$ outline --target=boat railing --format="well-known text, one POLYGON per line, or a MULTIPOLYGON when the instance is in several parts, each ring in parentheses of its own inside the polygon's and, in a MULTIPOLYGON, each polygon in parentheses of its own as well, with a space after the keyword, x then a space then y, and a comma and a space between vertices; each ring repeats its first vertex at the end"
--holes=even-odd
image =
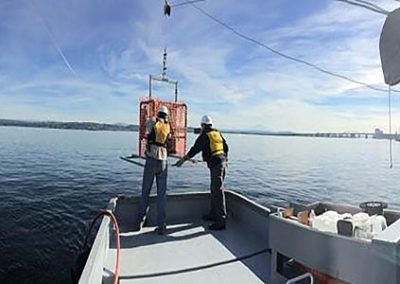
MULTIPOLYGON (((107 253, 109 249, 110 240, 110 236, 112 229, 110 218, 106 217, 103 217, 88 258, 84 269, 82 272, 79 282, 79 284, 88 283, 102 283, 103 277, 103 270, 105 261, 107 257, 107 253)), ((116 197, 108 203, 107 209, 113 211, 116 205, 116 197)), ((115 276, 110 274, 109 277, 113 277, 115 276)))
POLYGON ((288 284, 294 284, 302 280, 304 280, 308 278, 310 279, 310 284, 313 284, 314 283, 314 279, 312 274, 308 272, 306 273, 301 275, 294 278, 290 279, 285 283, 288 284))

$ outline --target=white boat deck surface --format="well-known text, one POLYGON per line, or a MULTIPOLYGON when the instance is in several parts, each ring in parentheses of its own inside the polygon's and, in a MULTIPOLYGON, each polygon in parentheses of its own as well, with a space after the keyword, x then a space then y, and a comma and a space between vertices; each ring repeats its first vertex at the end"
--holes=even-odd
MULTIPOLYGON (((265 283, 268 278, 270 264, 269 253, 265 252, 243 260, 205 268, 200 267, 235 259, 261 251, 267 246, 241 226, 241 224, 231 219, 227 224, 227 229, 222 231, 210 231, 207 227, 208 223, 198 220, 191 224, 180 224, 168 226, 167 235, 158 235, 153 231, 155 227, 145 227, 139 232, 130 232, 121 234, 120 283, 254 283, 265 283)), ((105 267, 105 274, 109 273, 108 277, 104 275, 104 283, 112 283, 115 266, 116 248, 113 240, 108 255, 105 267)))

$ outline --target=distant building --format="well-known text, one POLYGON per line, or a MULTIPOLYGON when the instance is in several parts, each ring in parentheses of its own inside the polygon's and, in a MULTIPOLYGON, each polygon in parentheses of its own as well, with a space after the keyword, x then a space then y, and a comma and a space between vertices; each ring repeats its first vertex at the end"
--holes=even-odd
POLYGON ((383 139, 384 137, 384 132, 378 128, 376 128, 374 132, 374 134, 373 138, 378 139, 383 139))

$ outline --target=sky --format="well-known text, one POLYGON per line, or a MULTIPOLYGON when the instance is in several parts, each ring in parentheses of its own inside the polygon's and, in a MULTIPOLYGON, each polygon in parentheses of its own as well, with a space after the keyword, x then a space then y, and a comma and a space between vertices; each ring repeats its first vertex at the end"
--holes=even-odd
MULTIPOLYGON (((161 74, 163 48, 168 50, 167 76, 179 80, 179 99, 189 105, 188 125, 197 126, 203 114, 211 115, 218 129, 253 129, 275 131, 320 132, 364 131, 372 132, 376 127, 388 131, 388 95, 319 72, 311 68, 278 56, 252 43, 245 41, 201 13, 191 5, 172 7, 171 17, 163 16, 163 0, 0 0, 0 118, 29 120, 82 121, 137 124, 139 99, 148 95, 148 74, 161 74)), ((196 5, 246 35, 289 55, 311 62, 331 71, 336 72, 381 88, 385 88, 379 53, 379 38, 386 16, 333 0, 283 0, 273 1, 259 0, 245 1, 223 0, 206 0, 196 5)), ((173 87, 155 83, 153 95, 166 100, 173 100, 173 87)), ((400 129, 400 102, 397 95, 393 95, 393 130, 400 129)), ((400 7, 400 2, 370 0, 390 11, 400 7)), ((170 0, 171 5, 184 2, 179 0, 170 0)))

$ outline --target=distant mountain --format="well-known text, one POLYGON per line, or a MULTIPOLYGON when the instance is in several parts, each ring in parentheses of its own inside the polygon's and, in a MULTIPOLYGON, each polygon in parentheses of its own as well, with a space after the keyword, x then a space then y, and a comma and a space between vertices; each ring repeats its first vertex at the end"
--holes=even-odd
POLYGON ((279 131, 277 132, 265 130, 249 129, 241 129, 237 130, 233 129, 224 129, 220 131, 223 131, 224 133, 241 134, 260 135, 281 135, 285 136, 285 135, 289 136, 291 135, 295 135, 295 133, 294 132, 286 131, 279 131))
POLYGON ((138 131, 138 125, 130 124, 108 124, 104 123, 84 122, 67 122, 45 121, 25 121, 4 119, 0 119, 0 126, 8 126, 29 127, 40 128, 63 129, 76 129, 81 130, 104 131, 138 131))

